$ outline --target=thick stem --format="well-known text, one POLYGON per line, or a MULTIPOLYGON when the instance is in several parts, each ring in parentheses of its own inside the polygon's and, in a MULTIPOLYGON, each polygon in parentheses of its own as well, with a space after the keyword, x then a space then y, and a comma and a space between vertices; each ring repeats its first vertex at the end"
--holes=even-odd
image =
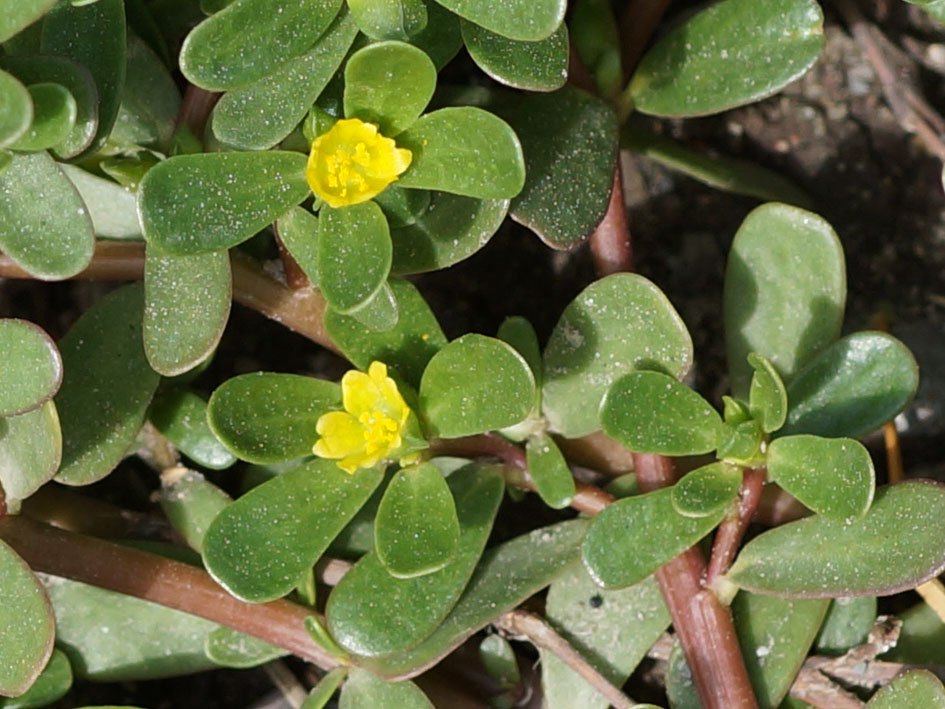
MULTIPOLYGON (((722 604, 712 591, 703 587, 706 564, 700 547, 694 546, 660 568, 655 574, 665 600, 700 697, 706 709, 758 709, 739 646, 730 609, 722 604)), ((648 492, 672 485, 676 480, 675 467, 670 459, 660 455, 634 454, 636 474, 641 490, 648 492)))
POLYGON ((625 76, 631 78, 658 24, 669 5, 671 0, 628 0, 620 19, 621 57, 625 76))
POLYGON ((734 559, 742 539, 754 515, 760 501, 766 475, 764 468, 753 468, 744 470, 738 501, 731 513, 724 519, 716 532, 706 578, 706 585, 712 587, 713 581, 727 571, 734 559))
POLYGON ((614 177, 611 197, 604 217, 591 236, 589 242, 596 273, 601 277, 619 272, 629 271, 633 270, 633 257, 631 237, 623 195, 623 182, 619 156, 614 165, 614 177))
POLYGON ((186 125, 199 140, 204 134, 206 122, 216 103, 222 95, 222 93, 208 91, 188 83, 176 121, 176 127, 186 125))
POLYGON ((219 586, 202 569, 145 552, 48 526, 20 516, 8 516, 0 520, 0 537, 16 551, 34 570, 71 579, 153 602, 213 621, 256 637, 286 650, 327 670, 339 665, 341 661, 328 653, 311 639, 303 624, 305 618, 317 614, 312 610, 285 600, 279 600, 261 604, 250 604, 236 599, 219 586))

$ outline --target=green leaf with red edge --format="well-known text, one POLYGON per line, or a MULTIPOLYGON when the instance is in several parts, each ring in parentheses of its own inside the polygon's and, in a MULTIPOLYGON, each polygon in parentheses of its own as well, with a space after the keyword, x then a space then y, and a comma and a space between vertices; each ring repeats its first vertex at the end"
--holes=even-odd
POLYGON ((527 41, 540 41, 550 36, 562 23, 567 5, 566 0, 505 0, 500 3, 489 0, 436 0, 443 6, 467 20, 511 39, 527 41))
POLYGON ((8 501, 25 499, 53 477, 58 470, 62 454, 62 434, 55 404, 50 400, 33 410, 23 414, 0 418, 0 483, 8 501))
POLYGON ((397 707, 397 709, 434 709, 433 705, 420 689, 413 682, 405 681, 395 683, 386 681, 365 670, 355 667, 350 671, 339 698, 339 709, 375 709, 381 707, 397 707))
POLYGON ((0 416, 10 416, 25 413, 38 407, 51 398, 59 388, 62 378, 62 361, 58 350, 48 334, 36 325, 25 320, 6 318, 0 320, 0 351, 3 355, 3 368, 0 372, 0 416))
POLYGON ((472 58, 484 72, 497 81, 513 88, 532 91, 553 91, 564 85, 568 77, 569 50, 568 29, 564 23, 550 36, 540 41, 515 41, 467 21, 462 21, 461 25, 464 42, 472 58))

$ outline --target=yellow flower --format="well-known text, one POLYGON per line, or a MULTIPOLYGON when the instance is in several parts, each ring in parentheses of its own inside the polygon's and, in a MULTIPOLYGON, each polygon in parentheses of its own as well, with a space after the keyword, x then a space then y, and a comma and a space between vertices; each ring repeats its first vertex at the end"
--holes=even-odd
POLYGON ((409 167, 413 156, 410 150, 396 147, 394 140, 381 135, 376 125, 356 119, 341 119, 328 132, 319 136, 313 141, 306 169, 306 178, 313 192, 330 206, 336 208, 360 203, 371 199, 381 192, 409 167))
POLYGON ((370 364, 367 374, 352 369, 344 375, 341 382, 344 411, 334 411, 322 415, 317 422, 316 430, 321 437, 312 448, 316 456, 332 459, 339 459, 338 466, 351 475, 360 467, 372 467, 402 446, 402 435, 411 412, 398 390, 395 381, 387 376, 387 366, 375 360, 370 364))

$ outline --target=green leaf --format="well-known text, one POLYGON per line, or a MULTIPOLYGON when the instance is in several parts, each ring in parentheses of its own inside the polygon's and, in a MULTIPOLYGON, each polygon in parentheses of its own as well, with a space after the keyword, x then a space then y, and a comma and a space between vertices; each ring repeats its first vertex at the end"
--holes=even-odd
POLYGON ((85 66, 62 57, 42 56, 16 57, 0 57, 0 66, 25 84, 48 83, 56 83, 65 87, 76 101, 77 110, 75 123, 68 137, 52 149, 58 157, 65 159, 74 157, 86 149, 91 143, 97 132, 98 122, 98 92, 91 74, 85 66))
POLYGON ((180 155, 158 164, 147 173, 140 185, 138 209, 145 239, 172 253, 191 254, 222 250, 245 241, 305 198, 309 190, 304 174, 306 157, 298 153, 283 151, 265 151, 180 155))
POLYGON ((520 138, 526 162, 526 179, 524 188, 513 201, 511 213, 515 220, 531 229, 549 246, 560 249, 570 249, 588 237, 603 218, 610 200, 614 182, 614 167, 617 156, 618 129, 614 111, 607 103, 577 88, 567 86, 551 94, 534 94, 526 97, 506 116, 520 138))
POLYGON ((325 328, 332 340, 346 357, 359 369, 366 370, 372 361, 382 361, 415 387, 419 385, 422 374, 429 360, 448 343, 435 316, 421 294, 409 281, 394 279, 388 282, 398 305, 399 315, 397 323, 392 329, 382 332, 372 331, 353 318, 330 310, 325 314, 325 328))
POLYGON ((923 665, 942 664, 945 657, 945 624, 931 606, 923 601, 902 612, 897 614, 902 621, 902 629, 896 646, 883 655, 882 659, 894 662, 923 665))
POLYGON ((389 186, 375 198, 385 215, 391 228, 399 228, 415 224, 430 206, 431 194, 428 190, 409 190, 403 189, 394 184, 389 186))
POLYGON ((58 350, 48 334, 35 324, 21 319, 6 318, 0 320, 0 350, 3 354, 3 368, 0 372, 0 416, 10 416, 28 412, 40 406, 55 394, 62 382, 62 361, 58 350))
POLYGON ((387 221, 377 204, 369 201, 337 209, 325 207, 320 211, 317 256, 317 281, 326 301, 338 312, 348 314, 367 304, 382 288, 389 274, 392 260, 392 246, 387 221))
POLYGON ((209 402, 207 415, 211 430, 226 447, 241 459, 259 463, 275 463, 311 455, 312 447, 317 439, 316 424, 319 417, 328 411, 341 408, 341 388, 335 383, 299 375, 256 372, 231 378, 215 390, 209 402))
POLYGON ((446 566, 456 555, 460 537, 459 522, 452 495, 443 476, 435 465, 423 463, 402 469, 390 481, 378 509, 374 526, 376 554, 388 573, 397 578, 411 578, 432 573, 446 566))
POLYGON ((526 446, 528 471, 537 492, 543 501, 549 506, 555 509, 562 509, 569 505, 575 494, 575 483, 568 464, 555 442, 547 433, 542 432, 529 437, 526 446))
POLYGON ((772 95, 805 73, 817 59, 824 45, 822 12, 814 0, 724 0, 699 13, 666 35, 648 51, 639 64, 627 89, 635 108, 644 113, 663 116, 694 116, 716 113, 772 95))
POLYGON ((892 336, 878 332, 859 332, 842 338, 828 347, 808 363, 794 378, 788 388, 789 409, 785 426, 779 431, 779 435, 810 433, 827 436, 861 437, 878 428, 901 412, 912 398, 918 386, 918 369, 914 357, 904 345, 892 336))
POLYGON ((497 81, 513 88, 534 91, 553 91, 564 85, 568 78, 569 46, 567 26, 563 22, 552 35, 541 41, 516 41, 467 21, 461 21, 463 39, 471 57, 486 74, 497 81))
POLYGON ((0 709, 31 709, 47 706, 57 701, 67 693, 72 685, 73 678, 72 669, 66 656, 60 649, 54 649, 48 663, 39 676, 26 693, 14 698, 0 698, 0 709))
POLYGON ((264 641, 237 631, 227 627, 220 627, 210 632, 206 637, 204 649, 208 658, 218 665, 226 667, 241 669, 255 667, 288 654, 287 650, 272 645, 264 641))
POLYGON ((374 332, 387 332, 396 326, 399 320, 399 311, 397 301, 389 284, 385 281, 377 292, 366 302, 351 313, 351 317, 368 330, 374 332))
POLYGON ((572 11, 568 21, 572 43, 591 75, 601 95, 609 98, 615 96, 623 87, 623 71, 618 23, 613 8, 608 0, 577 0, 571 4, 572 11))
POLYGON ((708 154, 702 150, 694 149, 667 136, 656 132, 644 120, 630 120, 624 127, 621 134, 621 146, 632 152, 646 157, 663 166, 681 173, 718 190, 754 197, 763 201, 782 202, 806 209, 813 209, 813 201, 808 194, 783 175, 754 162, 725 155, 708 154))
POLYGON ((285 138, 305 116, 341 64, 357 33, 357 27, 343 8, 330 27, 307 52, 290 60, 270 74, 242 87, 226 93, 217 104, 212 115, 212 128, 217 138, 228 145, 249 150, 268 149, 285 138))
POLYGON ((148 416, 153 425, 176 447, 189 458, 201 466, 212 469, 224 469, 231 466, 236 460, 235 456, 217 440, 210 428, 207 419, 207 403, 203 398, 195 393, 183 388, 171 388, 160 393, 150 407, 148 416))
POLYGON ((758 593, 796 597, 883 596, 912 588, 938 574, 945 565, 945 530, 939 522, 945 513, 945 488, 931 481, 914 480, 878 489, 872 505, 866 515, 849 523, 818 516, 796 521, 768 531, 755 538, 744 547, 726 577, 737 586, 758 593))
POLYGON ((544 354, 543 411, 553 430, 569 437, 582 436, 599 429, 598 412, 600 404, 611 384, 625 374, 639 368, 658 369, 678 378, 688 371, 692 362, 692 342, 685 325, 664 294, 648 280, 635 274, 614 274, 591 284, 568 305, 552 332, 544 354))
POLYGON ((6 72, 0 71, 0 148, 4 148, 15 144, 23 137, 27 136, 34 115, 33 102, 29 91, 15 78, 6 72))
POLYGON ((173 528, 180 534, 191 548, 198 552, 202 550, 205 533, 211 523, 232 501, 226 493, 205 479, 200 473, 184 469, 178 477, 169 479, 167 474, 162 475, 162 484, 159 500, 162 510, 173 528))
POLYGON ((346 117, 359 119, 376 124, 384 136, 394 137, 414 124, 429 102, 436 87, 437 72, 433 62, 422 50, 399 41, 384 41, 369 45, 355 52, 348 60, 345 67, 344 112, 346 117))
POLYGON ((459 18, 434 0, 422 0, 426 10, 427 20, 425 28, 410 38, 411 43, 420 48, 428 54, 434 62, 438 70, 442 68, 454 58, 463 46, 459 18))
POLYGON ((91 259, 94 246, 94 236, 89 215, 74 187, 48 154, 44 152, 23 154, 14 154, 10 165, 0 173, 0 222, 5 226, 0 233, 0 249, 17 264, 32 275, 45 280, 53 280, 69 278, 85 268, 91 259))
POLYGON ((507 0, 501 3, 497 3, 490 0, 437 0, 440 4, 469 21, 511 39, 527 41, 538 41, 549 37, 563 21, 566 8, 566 0, 507 0))
POLYGON ((434 192, 426 210, 417 216, 413 224, 400 228, 392 227, 393 255, 392 272, 402 275, 443 269, 470 256, 485 245, 502 224, 509 207, 509 200, 482 200, 441 192, 434 192))
POLYGON ((829 602, 825 599, 792 599, 758 595, 742 591, 736 596, 732 605, 735 627, 745 663, 760 709, 776 709, 787 694, 805 659, 824 618, 829 602))
POLYGON ((479 658, 489 677, 496 682, 501 691, 507 691, 516 687, 521 681, 521 676, 515 652, 506 638, 499 634, 494 633, 487 636, 479 645, 479 658))
POLYGON ((24 500, 54 476, 58 469, 62 454, 62 434, 54 401, 48 401, 37 409, 15 416, 0 418, 0 484, 8 500, 24 500))
POLYGON ((706 536, 725 516, 726 507, 719 507, 714 513, 698 518, 683 516, 676 511, 672 503, 672 488, 664 488, 656 491, 619 500, 609 505, 592 520, 581 550, 582 559, 596 582, 604 588, 622 588, 639 582, 706 536), (659 540, 659 544, 647 544, 644 540, 659 540))
POLYGON ((29 85, 28 90, 33 106, 33 118, 30 127, 11 147, 16 150, 26 151, 43 150, 53 147, 67 138, 76 123, 77 105, 75 100, 65 87, 54 83, 40 83, 29 85))
POLYGON ((808 435, 798 435, 776 439, 770 443, 767 453, 768 478, 779 485, 812 510, 832 519, 842 520, 860 517, 870 508, 875 488, 875 473, 869 453, 858 441, 848 438, 824 438, 808 435))
MULTIPOLYGON (((599 671, 616 686, 622 686, 630 674, 669 625, 671 619, 655 579, 649 578, 625 589, 607 591, 599 588, 581 564, 575 564, 553 582, 547 596, 545 615, 548 621, 599 671)), ((549 709, 606 709, 609 705, 596 689, 553 654, 542 651, 542 686, 549 709)))
POLYGON ((748 353, 755 352, 770 360, 789 387, 798 370, 837 338, 842 323, 846 289, 846 281, 842 246, 830 225, 817 215, 788 205, 774 203, 759 206, 746 217, 735 236, 728 259, 724 288, 724 316, 731 388, 737 398, 747 399, 752 370, 747 360, 748 353))
POLYGON ((740 468, 723 463, 713 463, 693 470, 686 474, 672 487, 671 501, 675 511, 684 516, 697 518, 715 514, 720 510, 727 511, 738 494, 742 479, 740 468))
POLYGON ((318 218, 303 207, 298 206, 292 208, 289 212, 277 220, 276 225, 278 235, 285 247, 308 278, 314 287, 318 286, 317 264, 318 260, 318 218))
POLYGON ((504 199, 513 197, 521 191, 525 178, 525 167, 520 143, 514 131, 506 122, 494 115, 476 107, 465 106, 445 108, 424 115, 398 136, 397 144, 413 152, 412 164, 399 180, 400 187, 438 190, 460 195, 485 199, 504 199))
POLYGON ((95 235, 112 239, 141 241, 141 227, 138 220, 135 194, 115 182, 92 174, 74 165, 58 163, 59 167, 67 176, 87 208, 95 235))
POLYGON ((350 655, 339 646, 323 624, 322 619, 315 615, 310 615, 305 618, 303 622, 305 629, 313 641, 324 649, 333 656, 346 661, 350 658, 350 655))
POLYGON ((769 433, 780 429, 784 423, 787 415, 788 397, 783 381, 772 363, 764 357, 756 353, 750 353, 747 358, 749 364, 754 371, 751 381, 749 393, 749 407, 752 417, 759 422, 763 431, 769 433))
POLYGON ((707 453, 715 449, 717 435, 723 421, 712 406, 697 393, 671 376, 655 371, 638 371, 628 373, 616 381, 608 390, 600 406, 601 426, 606 434, 634 452, 677 456, 707 453))
POLYGON ((322 677, 308 695, 300 709, 323 709, 334 694, 347 674, 348 668, 341 666, 330 671, 322 677))
POLYGON ((718 433, 716 457, 720 459, 742 466, 753 466, 764 465, 764 456, 760 447, 763 441, 763 432, 758 420, 749 419, 739 423, 727 422, 720 428, 718 433))
POLYGON ((362 32, 369 37, 376 40, 407 40, 412 36, 422 31, 427 25, 427 8, 421 0, 348 0, 348 7, 362 32))
POLYGON ((60 343, 65 375, 56 400, 62 424, 63 446, 62 463, 55 480, 66 485, 87 485, 109 474, 126 454, 143 424, 147 409, 160 378, 148 364, 142 345, 141 316, 143 305, 142 286, 133 284, 114 291, 97 303, 78 320, 60 343))
POLYGON ((55 0, 6 0, 0 7, 0 42, 4 42, 24 29, 41 17, 55 4, 55 0))
POLYGON ((455 438, 503 428, 518 423, 527 417, 535 400, 535 381, 527 362, 510 346, 499 340, 477 334, 468 334, 453 341, 434 355, 423 374, 419 391, 421 411, 434 435, 447 438, 455 438))
POLYGON ((433 705, 419 688, 412 682, 407 681, 392 683, 386 681, 365 670, 355 667, 350 670, 348 678, 343 687, 339 701, 339 709, 376 709, 380 707, 396 707, 400 709, 434 709, 433 705))
POLYGON ((0 596, 4 597, 0 608, 0 634, 5 640, 0 646, 0 696, 16 696, 26 692, 43 670, 53 650, 55 631, 53 614, 46 594, 26 563, 5 543, 0 540, 0 596))
POLYGON ((571 520, 534 530, 487 551, 483 556, 458 603, 434 632, 419 645, 411 650, 382 657, 359 660, 361 665, 387 678, 398 679, 415 676, 436 663, 474 633, 492 620, 517 606, 553 581, 566 567, 577 559, 578 547, 586 529, 586 520, 571 520))
POLYGON ((181 71, 188 80, 204 89, 218 91, 239 88, 265 77, 290 60, 304 53, 312 46, 338 13, 341 0, 237 0, 201 23, 188 34, 181 49, 180 60, 181 71))
POLYGON ((877 598, 868 596, 856 598, 838 598, 831 601, 823 624, 815 642, 815 649, 820 654, 841 655, 854 647, 866 642, 870 631, 877 617, 877 598))
POLYGON ((144 146, 166 151, 170 145, 181 103, 180 92, 166 65, 150 47, 134 33, 129 33, 126 61, 126 77, 121 96, 121 102, 117 118, 109 140, 120 145, 144 146))
POLYGON ((117 119, 126 73, 126 20, 123 0, 98 0, 91 4, 75 5, 65 0, 60 0, 44 18, 41 43, 42 53, 70 59, 87 68, 92 76, 98 96, 98 124, 92 141, 82 152, 89 156, 105 143, 117 119))
POLYGON ((399 653, 415 646, 435 630, 455 605, 473 573, 489 535, 504 489, 502 477, 494 467, 473 464, 454 473, 447 481, 455 498, 460 531, 457 553, 447 565, 432 573, 412 578, 397 578, 389 574, 375 552, 368 553, 348 572, 329 597, 326 614, 333 636, 342 647, 361 656, 373 657, 399 653))
POLYGON ((42 579, 56 613, 56 638, 58 646, 66 653, 78 677, 100 681, 132 681, 186 674, 217 667, 205 655, 203 648, 207 634, 219 626, 205 619, 127 595, 54 576, 42 575, 42 579))
POLYGON ((144 279, 145 295, 143 322, 143 338, 146 355, 151 366, 163 376, 176 376, 192 369, 210 356, 221 338, 229 316, 232 292, 229 253, 222 251, 183 255, 170 254, 153 244, 147 244, 144 279))
POLYGON ((532 325, 526 318, 519 316, 511 316, 503 320, 497 332, 497 337, 511 345, 525 359, 539 384, 542 374, 541 350, 537 334, 532 325))
POLYGON ((365 502, 384 477, 376 468, 360 470, 354 476, 343 472, 333 461, 316 459, 254 488, 220 513, 210 526, 204 538, 203 556, 206 567, 213 577, 232 594, 243 600, 254 603, 269 601, 286 595, 298 584, 302 574, 314 564, 335 537, 365 502))
POLYGON ((935 675, 927 670, 912 670, 898 676, 891 682, 879 690, 867 704, 867 709, 899 709, 903 707, 913 707, 925 709, 945 709, 945 687, 935 675))

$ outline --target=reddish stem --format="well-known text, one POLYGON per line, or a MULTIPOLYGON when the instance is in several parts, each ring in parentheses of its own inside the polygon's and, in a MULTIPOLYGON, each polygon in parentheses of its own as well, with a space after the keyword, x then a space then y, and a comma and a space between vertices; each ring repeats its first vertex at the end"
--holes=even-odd
POLYGON ((591 236, 589 242, 596 273, 600 278, 616 272, 633 271, 633 256, 629 226, 623 195, 623 187, 622 172, 618 155, 614 168, 614 177, 612 191, 607 210, 604 217, 591 236))
POLYGON ((671 0, 629 0, 620 19, 621 55, 625 76, 631 78, 658 24, 669 5, 671 0))
MULTIPOLYGON (((655 574, 673 621, 674 627, 705 709, 757 709, 757 705, 739 647, 730 609, 722 604, 712 591, 703 587, 703 577, 706 571, 706 563, 700 547, 695 545, 657 570, 655 574)), ((658 455, 634 454, 635 469, 641 491, 649 492, 674 484, 677 472, 671 459, 658 455)))
POLYGON ((192 84, 188 84, 180 107, 176 122, 176 127, 186 125, 198 139, 202 138, 207 120, 215 105, 223 93, 207 91, 192 84))
POLYGON ((283 600, 260 604, 250 604, 236 599, 219 586, 202 569, 135 549, 59 529, 19 516, 0 518, 0 537, 22 557, 33 570, 75 580, 146 600, 202 617, 248 634, 282 648, 325 669, 340 665, 339 659, 329 654, 312 640, 303 624, 305 618, 318 614, 308 608, 283 600))
POLYGON ((734 559, 741 541, 754 515, 760 501, 766 475, 765 468, 751 468, 744 471, 737 505, 723 521, 716 532, 706 577, 706 585, 711 587, 715 579, 726 572, 734 559))
POLYGON ((278 222, 273 224, 273 230, 280 257, 288 286, 292 289, 295 290, 312 286, 309 278, 285 245, 279 232, 278 222))

